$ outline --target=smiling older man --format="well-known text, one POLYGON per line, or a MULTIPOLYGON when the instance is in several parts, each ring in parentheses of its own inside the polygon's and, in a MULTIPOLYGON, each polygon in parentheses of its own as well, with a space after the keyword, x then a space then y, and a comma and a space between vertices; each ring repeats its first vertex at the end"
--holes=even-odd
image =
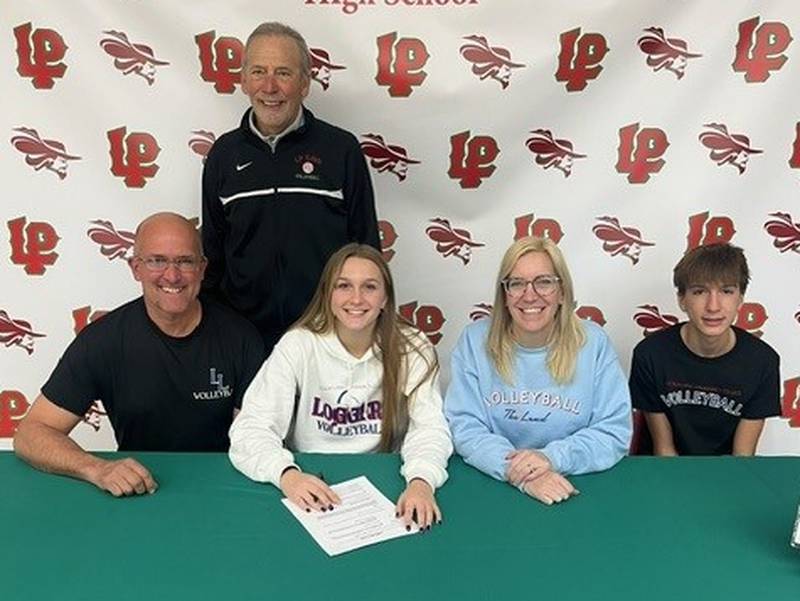
POLYGON ((300 33, 281 23, 262 23, 251 33, 246 44, 241 86, 251 103, 238 128, 221 136, 209 152, 203 175, 203 243, 209 262, 203 286, 254 322, 263 336, 268 353, 291 324, 299 318, 311 298, 328 256, 348 242, 366 243, 379 249, 378 229, 371 181, 360 145, 352 134, 316 118, 302 103, 309 92, 311 67, 308 48, 300 33))
POLYGON ((160 213, 145 219, 138 227, 130 266, 134 279, 142 284, 142 296, 120 307, 85 328, 70 344, 16 433, 14 444, 16 454, 38 469, 83 479, 116 496, 155 492, 157 484, 147 468, 132 458, 110 461, 88 454, 68 436, 95 400, 102 400, 121 451, 227 451, 229 444, 227 432, 245 390, 264 359, 263 343, 254 326, 226 307, 197 299, 207 259, 202 254, 199 237, 191 222, 178 214, 160 213))

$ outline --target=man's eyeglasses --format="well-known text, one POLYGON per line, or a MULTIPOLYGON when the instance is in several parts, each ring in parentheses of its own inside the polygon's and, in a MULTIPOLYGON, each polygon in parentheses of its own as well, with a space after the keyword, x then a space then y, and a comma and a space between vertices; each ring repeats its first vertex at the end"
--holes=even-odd
POLYGON ((533 279, 529 280, 522 278, 506 278, 501 281, 503 287, 508 295, 512 297, 518 297, 524 294, 529 284, 531 285, 536 293, 541 296, 549 296, 557 291, 561 281, 559 277, 555 275, 540 275, 533 279))
POLYGON ((199 258, 191 256, 185 256, 172 259, 162 256, 140 257, 136 256, 135 259, 143 263, 147 270, 155 273, 164 272, 170 265, 174 265, 181 273, 195 273, 205 261, 205 258, 199 258))

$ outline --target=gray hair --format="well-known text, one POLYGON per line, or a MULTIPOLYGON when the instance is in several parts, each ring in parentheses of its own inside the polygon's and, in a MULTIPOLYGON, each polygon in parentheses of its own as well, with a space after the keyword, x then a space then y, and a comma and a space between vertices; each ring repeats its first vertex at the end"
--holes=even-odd
POLYGON ((300 55, 301 63, 301 71, 304 76, 310 77, 311 70, 310 53, 306 42, 302 35, 296 30, 291 27, 279 22, 265 22, 257 26, 248 37, 244 49, 246 63, 247 53, 254 39, 261 36, 286 37, 292 39, 296 44, 300 55))

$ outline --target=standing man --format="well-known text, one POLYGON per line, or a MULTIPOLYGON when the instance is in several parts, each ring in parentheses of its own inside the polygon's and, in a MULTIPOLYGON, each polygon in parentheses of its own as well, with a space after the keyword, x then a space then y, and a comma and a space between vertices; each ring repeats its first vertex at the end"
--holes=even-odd
POLYGON ((137 228, 131 267, 134 279, 141 283, 143 296, 120 307, 84 328, 69 346, 17 430, 13 445, 18 456, 39 469, 85 480, 117 496, 154 492, 157 484, 147 468, 134 459, 106 460, 89 454, 67 436, 96 399, 102 401, 110 420, 120 451, 227 451, 229 444, 228 431, 246 388, 264 360, 263 342, 254 326, 228 308, 197 298, 206 264, 197 232, 190 221, 174 213, 159 213, 144 220, 137 228))
POLYGON ((310 59, 306 42, 296 30, 276 22, 260 24, 247 39, 241 85, 252 106, 246 111, 238 128, 221 136, 209 152, 203 174, 203 243, 209 262, 203 287, 221 298, 252 321, 261 332, 268 353, 287 328, 298 319, 311 298, 324 265, 331 253, 352 240, 380 248, 372 187, 366 163, 356 138, 350 133, 318 119, 301 104, 310 90, 310 59))
POLYGON ((754 455, 765 418, 780 415, 779 356, 770 346, 758 338, 734 326, 750 278, 747 263, 742 249, 729 244, 714 244, 696 248, 686 253, 673 270, 679 306, 688 315, 688 321, 650 335, 636 346, 633 353, 630 382, 633 407, 644 412, 656 455, 754 455))

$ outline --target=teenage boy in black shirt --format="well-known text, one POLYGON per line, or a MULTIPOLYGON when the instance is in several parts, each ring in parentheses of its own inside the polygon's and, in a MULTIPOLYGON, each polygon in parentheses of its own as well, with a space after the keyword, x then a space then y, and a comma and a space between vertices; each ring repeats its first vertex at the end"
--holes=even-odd
POLYGON ((780 414, 779 373, 779 356, 767 343, 734 326, 750 277, 743 250, 730 244, 715 244, 696 248, 686 253, 673 270, 679 306, 688 315, 688 321, 653 334, 639 343, 633 351, 630 385, 633 407, 644 412, 656 455, 753 455, 766 418, 780 414))

